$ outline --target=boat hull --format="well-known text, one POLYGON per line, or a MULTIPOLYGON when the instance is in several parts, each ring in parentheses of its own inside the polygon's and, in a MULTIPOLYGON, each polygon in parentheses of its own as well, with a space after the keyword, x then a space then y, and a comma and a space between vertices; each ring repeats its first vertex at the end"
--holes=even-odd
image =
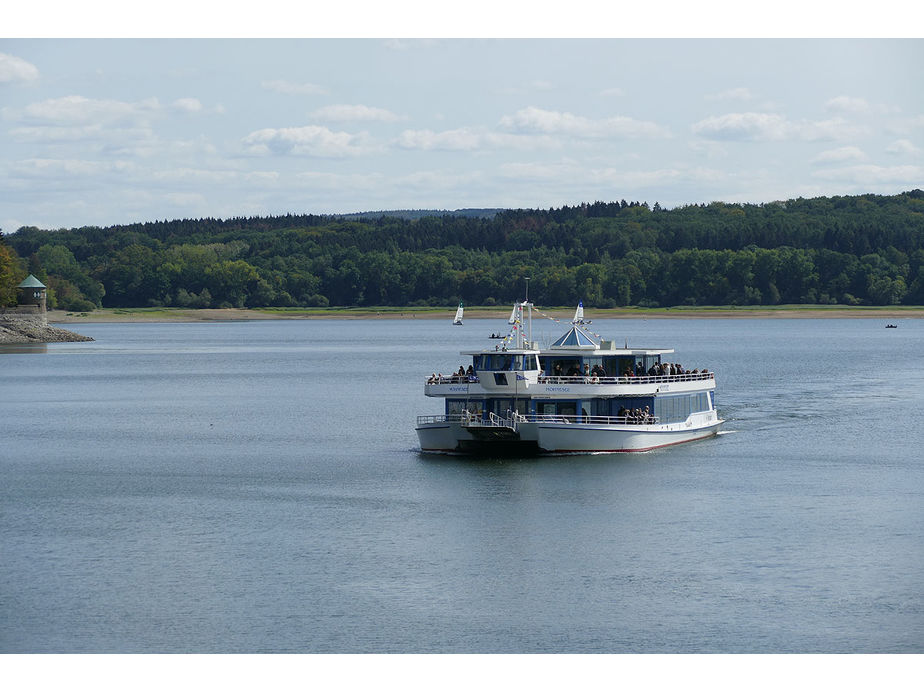
POLYGON ((713 416, 706 420, 660 425, 608 425, 573 423, 532 422, 519 424, 515 436, 489 437, 465 427, 460 422, 446 422, 420 425, 416 428, 422 453, 491 455, 582 454, 632 452, 643 452, 716 436, 723 421, 713 416))

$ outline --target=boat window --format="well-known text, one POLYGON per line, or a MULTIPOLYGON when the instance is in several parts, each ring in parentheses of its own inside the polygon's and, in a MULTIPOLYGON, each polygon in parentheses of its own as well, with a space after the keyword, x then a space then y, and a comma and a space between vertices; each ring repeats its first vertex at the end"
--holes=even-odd
POLYGON ((639 409, 643 410, 647 406, 654 415, 658 417, 656 406, 657 402, 662 398, 642 397, 620 397, 610 400, 610 416, 619 416, 620 410, 625 409, 630 410, 639 409))
POLYGON ((576 401, 538 401, 536 407, 537 414, 551 416, 555 415, 573 417, 576 415, 577 405, 576 401))
POLYGON ((489 401, 489 407, 495 414, 503 416, 507 411, 511 409, 513 402, 511 399, 497 399, 489 401))
POLYGON ((685 421, 692 413, 700 411, 708 411, 710 402, 707 393, 694 393, 670 396, 662 396, 655 399, 654 414, 660 422, 664 423, 685 421))

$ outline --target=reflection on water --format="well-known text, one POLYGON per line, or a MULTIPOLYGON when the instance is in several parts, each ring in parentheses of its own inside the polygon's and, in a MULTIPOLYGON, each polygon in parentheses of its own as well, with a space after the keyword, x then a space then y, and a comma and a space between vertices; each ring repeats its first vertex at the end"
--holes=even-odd
POLYGON ((677 348, 677 360, 715 370, 725 435, 645 454, 482 460, 420 455, 414 430, 416 415, 441 413, 441 401, 422 396, 426 377, 458 368, 460 351, 480 349, 497 323, 477 319, 455 328, 447 321, 269 321, 260 323, 85 325, 95 343, 4 346, 0 355, 0 652, 919 652, 924 644, 924 468, 919 461, 919 413, 924 403, 924 321, 903 321, 901 330, 884 330, 878 320, 594 320, 594 329, 617 342, 677 348))
POLYGON ((5 354, 48 353, 47 343, 35 343, 33 344, 0 344, 0 355, 5 354))

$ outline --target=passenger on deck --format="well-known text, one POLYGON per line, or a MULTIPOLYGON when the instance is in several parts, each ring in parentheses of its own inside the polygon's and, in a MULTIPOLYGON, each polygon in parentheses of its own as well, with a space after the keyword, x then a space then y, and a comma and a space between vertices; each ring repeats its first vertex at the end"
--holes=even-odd
POLYGON ((433 384, 437 382, 437 377, 435 373, 432 373, 430 377, 427 382, 427 384, 433 384))
POLYGON ((576 364, 570 367, 567 373, 567 376, 571 377, 580 375, 580 371, 576 364))
MULTIPOLYGON (((560 362, 555 364, 553 371, 553 376, 557 379, 559 379, 563 374, 561 363, 560 362)), ((557 380, 558 383, 560 380, 557 380)))

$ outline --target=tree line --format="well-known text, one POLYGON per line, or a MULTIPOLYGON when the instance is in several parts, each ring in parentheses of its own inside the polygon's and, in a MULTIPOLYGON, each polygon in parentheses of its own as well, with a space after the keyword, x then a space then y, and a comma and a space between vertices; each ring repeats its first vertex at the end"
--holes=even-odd
POLYGON ((11 287, 30 272, 48 285, 50 305, 72 310, 112 307, 412 306, 453 304, 490 305, 511 303, 521 295, 525 277, 530 277, 531 295, 543 305, 568 305, 581 299, 587 307, 814 304, 875 305, 924 304, 924 191, 918 189, 892 196, 866 195, 800 199, 762 204, 710 203, 668 209, 639 202, 599 202, 542 210, 476 210, 466 213, 384 213, 343 216, 313 215, 160 221, 127 225, 47 230, 27 226, 0 238, 0 303, 11 303, 11 287))

